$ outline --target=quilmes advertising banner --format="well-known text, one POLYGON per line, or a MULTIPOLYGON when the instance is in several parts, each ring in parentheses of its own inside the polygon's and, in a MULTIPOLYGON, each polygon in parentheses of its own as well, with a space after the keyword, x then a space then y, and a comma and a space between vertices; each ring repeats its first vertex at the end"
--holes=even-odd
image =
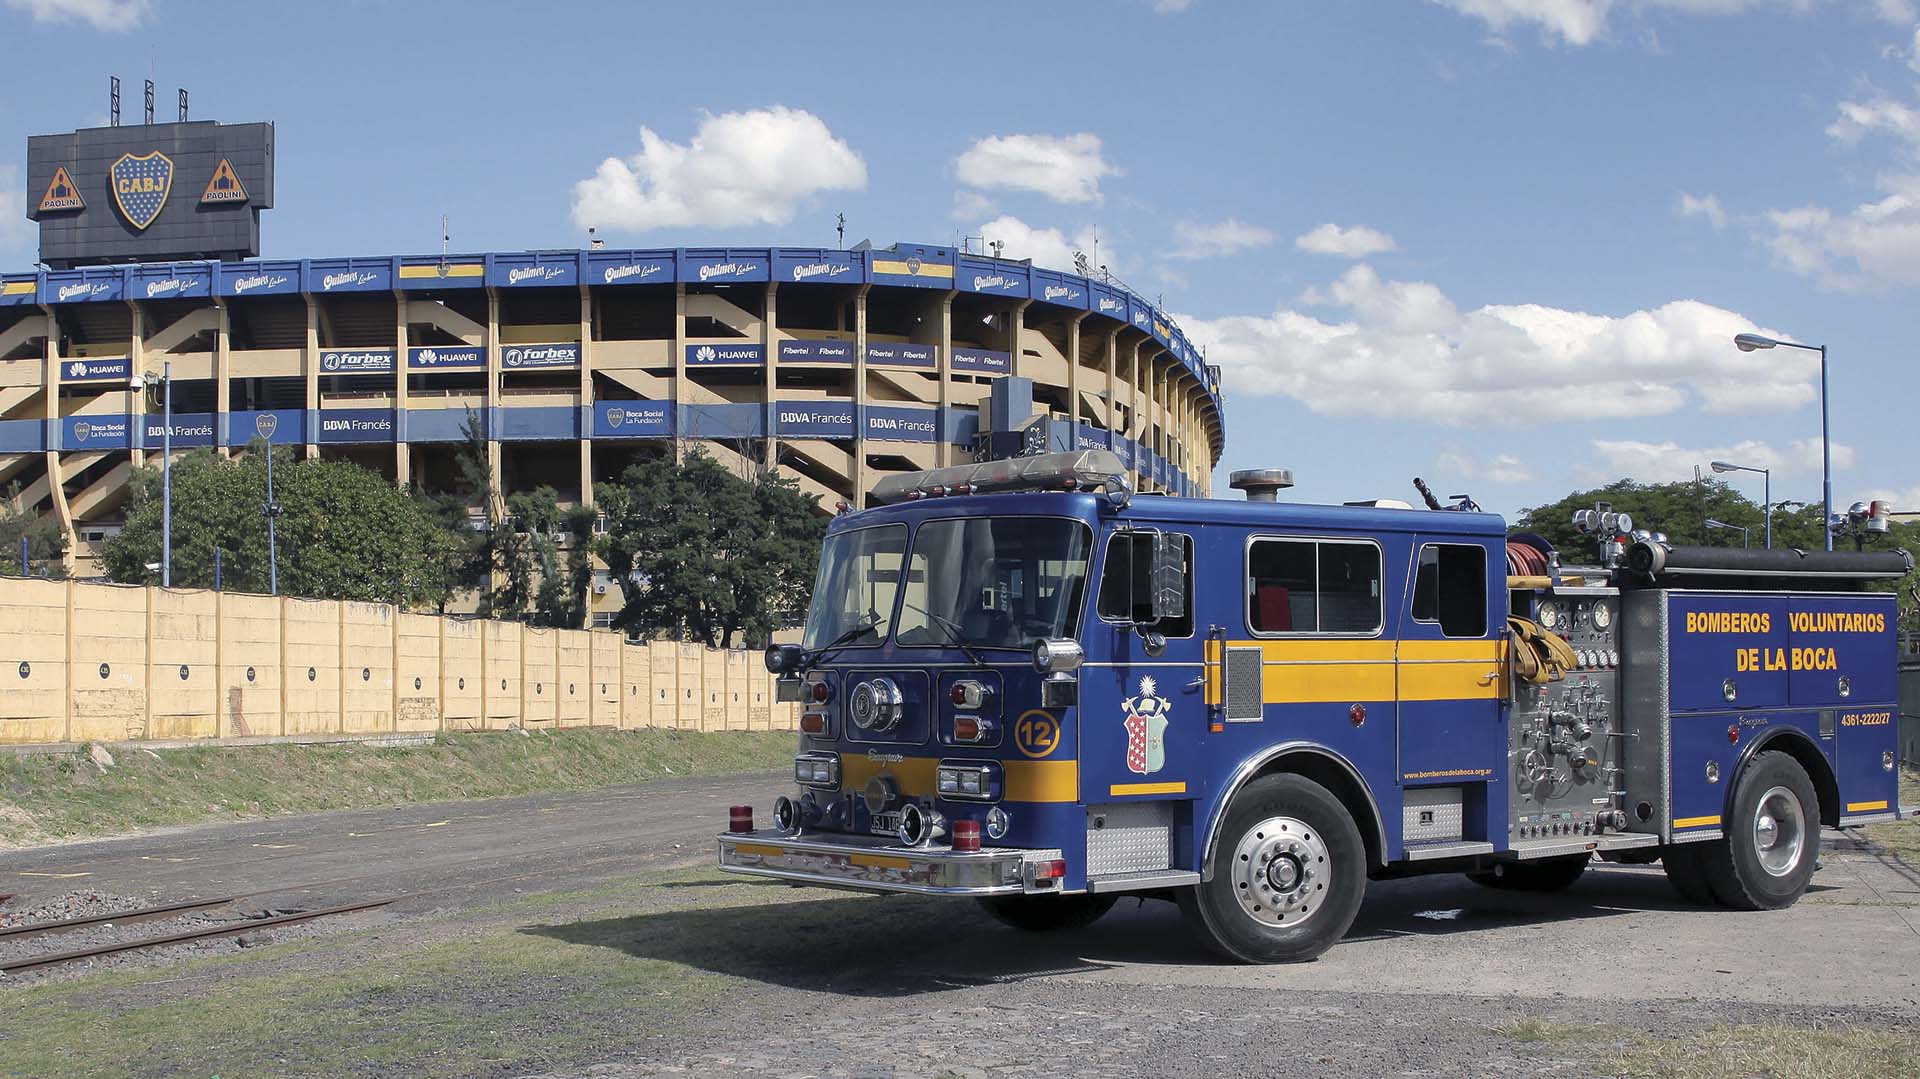
POLYGON ((938 437, 938 418, 936 409, 870 405, 865 410, 866 437, 876 440, 934 443, 938 437))
POLYGON ((578 367, 580 360, 581 348, 578 342, 561 342, 559 343, 505 346, 502 350, 501 359, 503 368, 510 370, 519 370, 578 367))
POLYGON ((334 349, 322 350, 320 354, 320 371, 326 374, 372 374, 393 373, 395 366, 395 351, 391 349, 334 349))
POLYGON ((599 438, 651 438, 670 437, 673 433, 673 402, 633 400, 595 402, 592 437, 599 438))
POLYGON ((937 366, 939 346, 907 343, 881 343, 869 342, 865 354, 869 365, 903 367, 927 369, 937 366))
POLYGON ((957 347, 953 351, 951 367, 955 371, 960 371, 990 374, 1008 374, 1011 369, 1011 357, 1009 352, 957 347))
POLYGON ((131 294, 137 299, 162 299, 188 297, 206 297, 212 294, 212 270, 209 266, 155 267, 135 267, 132 272, 131 294))
POLYGON ((777 434, 789 436, 831 438, 853 438, 855 426, 852 403, 809 401, 805 402, 781 402, 776 405, 775 430, 777 434))
POLYGON ((61 436, 60 448, 69 450, 86 449, 129 449, 133 425, 130 417, 124 414, 65 417, 61 422, 61 436))
POLYGON ((410 347, 408 357, 408 369, 416 371, 460 370, 475 370, 484 368, 486 363, 485 349, 481 346, 462 345, 458 346, 438 346, 410 347))
POLYGON ((675 280, 675 260, 673 251, 649 252, 594 252, 589 254, 588 269, 588 283, 595 285, 631 285, 669 283, 675 280))
POLYGON ((42 295, 51 295, 56 302, 65 303, 120 300, 124 298, 124 278, 119 270, 106 271, 82 269, 47 275, 42 295))
POLYGON ((487 275, 487 284, 497 287, 573 286, 578 284, 578 262, 576 256, 570 254, 562 258, 541 259, 531 255, 512 257, 500 256, 495 259, 487 275))
MULTIPOLYGON (((171 446, 175 448, 193 448, 214 446, 214 416, 210 413, 176 414, 172 417, 171 446)), ((148 414, 146 418, 143 445, 147 450, 162 447, 167 436, 166 426, 163 416, 148 414)))
POLYGON ((222 267, 220 292, 224 295, 271 295, 294 294, 300 291, 300 266, 298 262, 278 262, 280 263, 229 264, 222 267))
POLYGON ((766 360, 763 346, 756 344, 749 345, 733 344, 705 344, 693 345, 686 345, 686 362, 688 366, 701 367, 735 365, 763 365, 766 360))
POLYGON ((395 436, 395 418, 393 409, 332 409, 319 411, 318 443, 335 443, 392 442, 395 436))
POLYGON ((854 341, 830 340, 787 340, 778 342, 778 357, 781 362, 851 364, 854 360, 854 341))
POLYGON ((683 266, 683 279, 689 282, 711 283, 762 282, 769 280, 770 273, 768 261, 764 252, 755 257, 735 252, 722 254, 688 251, 683 266))
POLYGON ((114 357, 110 358, 75 358, 61 361, 59 374, 63 382, 124 382, 130 379, 132 371, 130 357, 114 357))
POLYGON ((386 260, 313 260, 308 265, 307 291, 326 293, 360 291, 390 291, 393 286, 393 272, 391 263, 386 260))
POLYGON ((777 253, 774 262, 774 280, 782 282, 824 284, 838 284, 859 283, 862 276, 851 252, 820 250, 802 252, 784 251, 777 253))

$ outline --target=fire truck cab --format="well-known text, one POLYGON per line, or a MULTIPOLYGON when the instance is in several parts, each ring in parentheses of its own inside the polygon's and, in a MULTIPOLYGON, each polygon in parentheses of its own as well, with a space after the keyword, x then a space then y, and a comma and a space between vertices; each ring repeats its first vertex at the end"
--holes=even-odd
POLYGON ((1354 920, 1369 878, 1461 871, 1491 887, 1545 889, 1569 886, 1594 858, 1664 863, 1680 892, 1696 900, 1758 910, 1794 903, 1815 869, 1820 827, 1895 817, 1895 597, 1856 590, 1863 581, 1906 572, 1905 554, 1799 554, 1792 562, 1603 534, 1616 563, 1578 571, 1536 537, 1510 537, 1500 516, 1473 512, 1134 496, 1117 457, 1089 449, 896 476, 874 492, 882 507, 839 515, 830 527, 802 643, 767 650, 784 699, 803 702, 793 791, 775 799, 769 828, 738 806, 718 850, 725 871, 859 890, 976 897, 1006 923, 1034 930, 1085 925, 1130 891, 1174 899, 1205 943, 1242 962, 1309 960, 1337 941, 1354 920))

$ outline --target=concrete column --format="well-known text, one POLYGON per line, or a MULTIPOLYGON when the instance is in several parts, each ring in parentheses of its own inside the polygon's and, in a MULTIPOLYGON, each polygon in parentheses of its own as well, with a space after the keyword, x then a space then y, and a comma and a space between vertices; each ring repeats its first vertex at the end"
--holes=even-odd
MULTIPOLYGON (((593 334, 593 313, 591 291, 588 285, 582 283, 579 287, 580 300, 579 317, 580 364, 579 370, 577 414, 580 420, 581 430, 578 440, 581 500, 583 506, 594 506, 592 459, 592 418, 594 395, 592 380, 593 334)), ((587 603, 591 607, 591 592, 587 603)))
POLYGON ((1115 426, 1118 406, 1118 397, 1116 371, 1117 365, 1119 328, 1109 332, 1106 346, 1105 365, 1105 389, 1106 393, 1105 424, 1107 431, 1108 448, 1113 448, 1117 438, 1115 426))
POLYGON ((1009 375, 1020 375, 1024 352, 1023 348, 1025 331, 1024 320, 1024 313, 1032 303, 1031 299, 1021 301, 1010 308, 1009 316, 1009 350, 1010 354, 1009 375))
MULTIPOLYGON (((128 390, 128 410, 135 435, 132 439, 131 463, 136 469, 145 463, 144 440, 147 392, 128 390)), ((129 350, 130 373, 145 378, 144 349, 145 327, 144 312, 138 302, 129 300, 131 340, 129 350)))
POLYGON ((490 509, 495 516, 505 514, 501 446, 494 433, 497 429, 495 414, 501 403, 502 360, 499 327, 499 301, 497 291, 489 286, 487 290, 487 314, 485 347, 486 367, 486 380, 483 421, 489 479, 495 503, 490 509))
POLYGON ((231 456, 227 438, 220 437, 222 428, 231 409, 230 313, 225 302, 217 297, 213 300, 216 317, 216 333, 214 357, 214 375, 216 390, 214 429, 217 441, 216 452, 223 458, 231 456))
MULTIPOLYGON (((1129 373, 1131 401, 1130 410, 1130 437, 1136 444, 1147 437, 1146 413, 1142 406, 1142 399, 1145 388, 1141 363, 1145 340, 1134 345, 1129 373)), ((1150 485, 1140 478, 1140 460, 1136 457, 1132 464, 1132 471, 1136 479, 1137 489, 1146 490, 1150 485)))
POLYGON ((75 564, 78 539, 64 490, 64 478, 60 452, 53 447, 53 439, 65 438, 60 413, 61 360, 59 345, 59 325, 51 307, 40 305, 47 320, 48 332, 43 344, 43 384, 46 388, 46 411, 49 421, 49 449, 44 453, 51 500, 57 521, 64 535, 63 567, 71 574, 75 564))
POLYGON ((411 485, 411 462, 410 447, 401 433, 406 424, 406 412, 408 404, 406 359, 408 351, 407 318, 407 295, 397 288, 394 292, 396 303, 394 392, 396 485, 405 488, 411 485))
POLYGON ((937 362, 938 381, 937 398, 938 419, 937 424, 938 438, 935 461, 938 467, 945 467, 954 463, 954 446, 948 435, 946 425, 952 402, 952 368, 953 336, 952 310, 957 291, 949 290, 940 301, 940 341, 937 362))
POLYGON ((320 407, 319 381, 318 311, 316 298, 309 294, 303 294, 306 311, 305 341, 302 364, 305 377, 305 397, 303 426, 305 430, 305 458, 310 459, 318 458, 318 411, 320 407))
POLYGON ((1081 323, 1088 315, 1087 311, 1069 320, 1067 341, 1068 375, 1069 416, 1072 445, 1077 448, 1079 419, 1081 413, 1080 390, 1080 366, 1081 323))
POLYGON ((765 467, 771 471, 778 463, 777 412, 775 405, 777 390, 778 348, 780 337, 776 330, 777 306, 776 294, 779 283, 770 280, 766 287, 763 308, 763 351, 765 362, 763 373, 763 413, 766 430, 763 442, 765 467))
POLYGON ((686 352, 686 287, 684 283, 676 283, 672 357, 674 376, 672 381, 674 402, 673 436, 671 440, 673 459, 677 462, 684 458, 683 436, 687 395, 686 352))
POLYGON ((854 451, 851 504, 857 509, 864 508, 867 488, 866 461, 865 413, 868 393, 867 378, 868 313, 867 300, 871 284, 859 286, 855 301, 855 369, 852 405, 854 425, 854 451))

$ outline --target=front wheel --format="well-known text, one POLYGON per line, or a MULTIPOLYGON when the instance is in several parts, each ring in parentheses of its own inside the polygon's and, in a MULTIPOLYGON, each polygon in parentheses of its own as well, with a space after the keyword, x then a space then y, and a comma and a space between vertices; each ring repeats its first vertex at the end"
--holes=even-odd
POLYGON ((1366 884, 1366 851, 1360 833, 1344 805, 1322 786, 1298 775, 1282 774, 1252 780, 1228 805, 1211 853, 1212 879, 1182 891, 1177 898, 1185 917, 1204 943, 1230 958, 1249 963, 1299 962, 1316 958, 1345 934, 1358 912, 1366 884))
POLYGON ((1011 927, 1030 932, 1043 932, 1078 929, 1087 926, 1109 911, 1118 899, 1116 895, 1081 894, 1077 895, 1021 895, 986 897, 979 901, 984 909, 997 920, 1011 927))

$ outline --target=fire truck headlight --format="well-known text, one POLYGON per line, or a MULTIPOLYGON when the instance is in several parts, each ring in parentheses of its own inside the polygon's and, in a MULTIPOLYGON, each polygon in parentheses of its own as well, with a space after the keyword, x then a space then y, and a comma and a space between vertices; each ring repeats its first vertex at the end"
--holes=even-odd
POLYGON ((837 787, 839 779, 838 757, 832 755, 818 754, 807 754, 796 757, 794 774, 797 782, 806 786, 829 787, 837 787))
POLYGON ((798 645, 786 644, 773 644, 766 649, 764 659, 766 670, 776 675, 788 672, 797 667, 803 651, 798 645))
POLYGON ((999 793, 999 764, 992 762, 946 762, 939 765, 936 771, 936 789, 941 797, 971 800, 995 800, 999 793))
POLYGON ((1033 661, 1037 670, 1044 674, 1064 674, 1077 670, 1084 661, 1084 651, 1077 640, 1062 638, 1052 638, 1038 640, 1033 647, 1033 661))

